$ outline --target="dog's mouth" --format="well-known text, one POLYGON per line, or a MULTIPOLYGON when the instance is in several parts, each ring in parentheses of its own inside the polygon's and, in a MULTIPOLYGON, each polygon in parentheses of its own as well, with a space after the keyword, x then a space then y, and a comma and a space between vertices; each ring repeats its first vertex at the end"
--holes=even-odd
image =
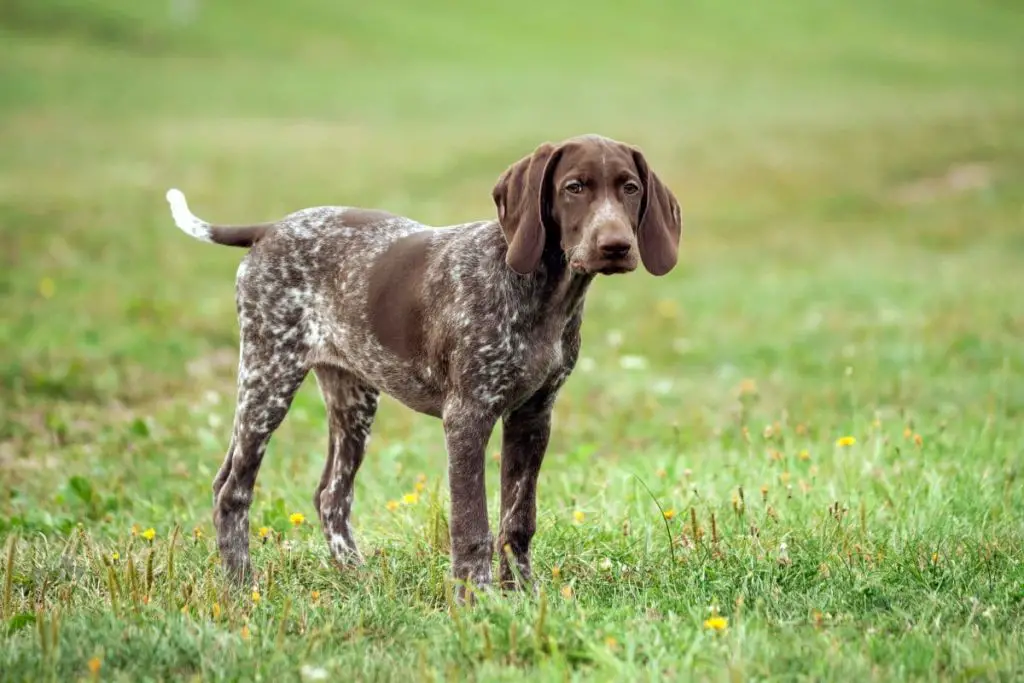
POLYGON ((636 269, 637 265, 634 260, 600 260, 588 262, 579 259, 575 259, 570 262, 570 268, 573 273, 581 275, 591 275, 595 274, 608 275, 623 274, 631 272, 636 269))

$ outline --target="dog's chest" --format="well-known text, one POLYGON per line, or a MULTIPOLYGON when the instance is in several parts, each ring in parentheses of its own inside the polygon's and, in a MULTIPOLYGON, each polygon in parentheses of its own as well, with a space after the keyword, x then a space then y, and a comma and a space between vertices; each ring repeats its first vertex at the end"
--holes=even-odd
POLYGON ((495 408, 514 407, 527 399, 544 386, 554 374, 560 371, 564 363, 562 332, 557 325, 550 324, 541 326, 496 328, 494 333, 481 338, 482 343, 465 345, 461 350, 467 370, 468 383, 474 386, 476 397, 482 402, 495 408))

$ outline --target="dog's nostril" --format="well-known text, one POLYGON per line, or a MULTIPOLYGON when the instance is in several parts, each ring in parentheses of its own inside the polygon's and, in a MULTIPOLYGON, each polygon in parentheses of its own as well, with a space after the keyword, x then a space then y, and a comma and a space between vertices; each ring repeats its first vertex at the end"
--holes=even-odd
POLYGON ((630 250, 631 246, 629 241, 621 238, 607 238, 609 239, 599 240, 598 247, 603 257, 611 258, 620 258, 627 255, 630 250))

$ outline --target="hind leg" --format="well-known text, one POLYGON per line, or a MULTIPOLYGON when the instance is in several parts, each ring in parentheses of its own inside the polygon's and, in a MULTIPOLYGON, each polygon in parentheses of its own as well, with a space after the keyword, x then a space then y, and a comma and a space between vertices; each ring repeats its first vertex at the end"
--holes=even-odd
POLYGON ((351 530, 350 517, 354 493, 354 479, 363 459, 379 399, 379 392, 342 369, 331 367, 317 367, 315 374, 327 407, 329 426, 329 439, 327 459, 320 482, 314 496, 314 505, 318 511, 325 536, 334 560, 340 564, 359 563, 362 559, 351 530))
POLYGON ((214 481, 214 522, 222 563, 232 579, 240 581, 248 578, 251 571, 249 552, 249 512, 258 471, 271 436, 283 420, 299 387, 308 372, 308 350, 300 340, 299 328, 284 326, 289 320, 281 320, 282 325, 269 325, 280 321, 251 315, 251 310, 244 310, 240 334, 242 339, 238 377, 238 395, 231 442, 224 462, 214 481))

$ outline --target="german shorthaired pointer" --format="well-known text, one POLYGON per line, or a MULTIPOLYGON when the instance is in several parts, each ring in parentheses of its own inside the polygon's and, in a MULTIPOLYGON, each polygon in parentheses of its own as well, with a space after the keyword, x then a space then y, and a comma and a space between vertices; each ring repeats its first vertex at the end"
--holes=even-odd
POLYGON ((501 459, 501 511, 497 542, 501 586, 517 587, 517 574, 530 581, 529 545, 536 529, 536 482, 548 442, 554 398, 577 362, 585 293, 596 274, 630 273, 641 262, 653 276, 666 274, 676 265, 681 228, 680 206, 637 148, 606 138, 588 135, 542 146, 504 171, 492 191, 498 218, 438 229, 381 211, 342 207, 307 208, 273 222, 248 226, 216 226, 193 216, 180 190, 166 193, 175 223, 189 235, 214 244, 251 248, 237 270, 236 297, 240 331, 237 404, 230 446, 214 483, 214 518, 221 558, 230 575, 242 581, 250 572, 248 515, 257 474, 271 434, 280 425, 302 380, 313 370, 330 415, 327 460, 314 500, 331 553, 338 563, 362 561, 349 523, 355 475, 363 459, 380 392, 385 392, 411 409, 442 419, 448 455, 453 576, 480 586, 490 585, 495 544, 489 527, 484 479, 485 446, 498 419, 504 420, 501 459))

